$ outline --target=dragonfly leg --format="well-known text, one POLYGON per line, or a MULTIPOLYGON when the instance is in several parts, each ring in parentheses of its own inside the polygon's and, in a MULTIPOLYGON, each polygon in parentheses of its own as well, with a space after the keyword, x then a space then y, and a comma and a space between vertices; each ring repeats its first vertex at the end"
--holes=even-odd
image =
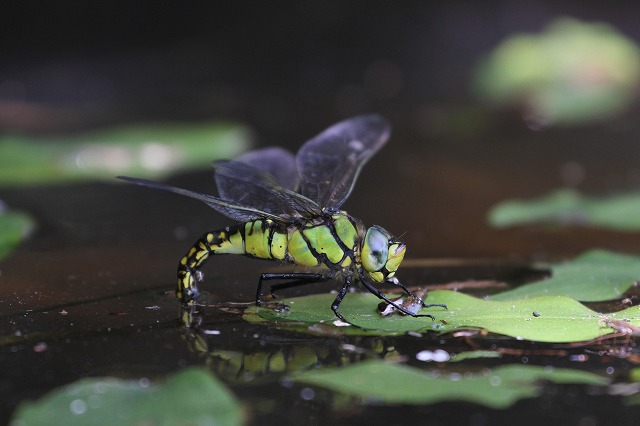
POLYGON ((405 286, 395 277, 392 278, 387 280, 388 283, 398 286, 408 294, 420 300, 422 307, 426 308, 435 307, 441 307, 448 310, 448 308, 446 304, 426 304, 421 297, 419 297, 410 290, 405 286))
POLYGON ((351 286, 351 277, 347 276, 345 278, 343 286, 336 297, 332 304, 331 308, 336 316, 342 321, 354 325, 349 321, 345 318, 339 311, 339 307, 351 286))
POLYGON ((398 304, 390 299, 382 293, 374 286, 363 279, 361 279, 361 282, 365 288, 377 297, 407 315, 414 317, 428 317, 434 320, 436 318, 428 314, 417 314, 408 310, 403 306, 398 304))
POLYGON ((294 280, 284 283, 271 285, 270 290, 271 296, 275 299, 275 291, 288 288, 325 281, 331 279, 325 275, 316 273, 263 273, 260 277, 256 295, 256 306, 260 306, 262 303, 263 292, 262 291, 263 281, 276 280, 294 280))

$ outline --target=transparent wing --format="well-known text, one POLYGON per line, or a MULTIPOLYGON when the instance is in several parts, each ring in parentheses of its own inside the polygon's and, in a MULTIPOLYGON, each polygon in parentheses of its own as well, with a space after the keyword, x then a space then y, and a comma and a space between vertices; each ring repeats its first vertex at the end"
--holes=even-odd
POLYGON ((340 122, 330 127, 303 145, 296 157, 301 186, 300 193, 304 196, 314 201, 322 207, 339 208, 349 196, 362 167, 388 140, 390 133, 390 125, 383 117, 376 115, 364 115, 340 122))
MULTIPOLYGON (((294 191, 298 188, 299 180, 295 156, 289 151, 280 147, 270 147, 247 152, 234 160, 250 165, 259 170, 265 171, 275 178, 276 181, 284 188, 294 191)), ((221 190, 219 182, 218 189, 221 190)), ((228 199, 234 199, 232 198, 222 197, 228 199)), ((220 191, 221 197, 223 192, 220 191)))
POLYGON ((118 178, 141 186, 168 191, 196 199, 201 201, 226 216, 236 221, 243 222, 254 220, 260 218, 270 218, 279 221, 283 220, 279 216, 266 212, 262 211, 251 206, 244 205, 223 200, 213 196, 175 187, 147 180, 122 176, 118 176, 118 178))
POLYGON ((285 218, 290 217, 310 217, 319 215, 322 211, 316 203, 295 192, 280 185, 271 174, 240 161, 220 161, 215 163, 215 177, 222 200, 247 206, 251 206, 262 211, 285 218))

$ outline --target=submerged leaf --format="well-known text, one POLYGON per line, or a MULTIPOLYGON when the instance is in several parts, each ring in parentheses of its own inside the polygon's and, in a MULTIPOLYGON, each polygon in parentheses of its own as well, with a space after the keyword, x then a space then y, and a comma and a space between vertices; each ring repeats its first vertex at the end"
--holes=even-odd
POLYGON ((578 370, 548 368, 526 365, 510 365, 496 368, 487 373, 472 375, 455 373, 444 376, 436 376, 415 368, 377 360, 364 362, 340 368, 329 368, 313 370, 292 375, 293 380, 327 388, 342 393, 388 404, 431 404, 447 401, 464 401, 478 404, 497 409, 507 408, 521 399, 537 396, 542 392, 538 382, 545 381, 562 384, 582 384, 603 386, 608 383, 607 379, 592 373, 578 370))
MULTIPOLYGON (((615 331, 601 321, 600 314, 588 308, 571 298, 560 296, 547 296, 505 301, 493 301, 480 299, 453 291, 441 290, 430 292, 427 303, 445 303, 449 309, 436 308, 424 309, 420 312, 432 314, 436 319, 395 315, 383 317, 377 313, 378 298, 368 293, 348 294, 340 309, 347 319, 359 327, 340 327, 340 331, 346 333, 365 333, 369 335, 400 334, 410 331, 419 332, 436 331, 441 333, 469 329, 482 329, 516 338, 544 342, 574 342, 595 339, 615 331)), ((335 296, 330 293, 282 300, 289 307, 289 311, 279 312, 264 308, 249 308, 244 317, 251 317, 255 323, 256 317, 282 326, 288 323, 300 328, 300 323, 305 323, 307 331, 315 332, 317 323, 332 325, 336 319, 330 307, 335 296)), ((640 326, 640 310, 628 311, 630 324, 640 326)))
POLYGON ((491 225, 498 228, 540 223, 550 223, 562 225, 598 227, 621 231, 640 231, 640 192, 633 192, 606 197, 591 197, 583 195, 576 191, 567 189, 560 189, 540 198, 529 200, 510 200, 502 202, 492 208, 488 215, 488 220, 491 225))
POLYGON ((171 376, 164 384, 151 384, 145 381, 136 381, 111 378, 87 378, 57 389, 37 401, 23 404, 17 408, 11 424, 28 426, 35 425, 50 425, 54 418, 56 424, 73 425, 219 425, 241 425, 241 414, 239 405, 229 391, 206 370, 202 368, 190 368, 171 376))
POLYGON ((619 298, 633 285, 640 280, 640 257, 615 253, 604 250, 593 250, 583 254, 568 262, 551 265, 552 276, 547 279, 524 285, 514 289, 496 294, 490 297, 491 300, 508 300, 547 295, 556 295, 567 296, 585 302, 593 302, 615 300, 619 298))

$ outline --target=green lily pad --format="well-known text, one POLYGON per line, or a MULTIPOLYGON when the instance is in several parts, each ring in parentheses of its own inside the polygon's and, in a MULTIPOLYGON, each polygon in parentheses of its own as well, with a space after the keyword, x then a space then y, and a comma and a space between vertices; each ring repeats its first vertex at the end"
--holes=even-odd
POLYGON ((32 232, 35 227, 35 222, 29 215, 20 212, 4 211, 0 208, 0 261, 4 258, 26 237, 32 232))
POLYGON ((12 419, 12 424, 24 426, 39 425, 51 425, 52 419, 58 424, 71 426, 76 425, 188 425, 238 425, 242 423, 240 407, 232 394, 204 368, 190 368, 171 376, 162 384, 149 383, 145 380, 132 381, 113 378, 87 378, 55 390, 38 401, 25 403, 19 406, 12 419))
POLYGON ((520 107, 526 114, 525 118, 535 127, 554 124, 573 125, 609 118, 629 107, 636 98, 636 87, 640 74, 640 49, 635 42, 607 23, 589 23, 570 18, 559 18, 550 23, 543 31, 537 34, 513 34, 500 43, 480 65, 476 72, 475 85, 478 93, 487 103, 520 107))
POLYGON ((70 137, 32 137, 21 135, 5 135, 0 138, 0 186, 27 184, 46 184, 74 180, 104 178, 112 179, 116 175, 127 174, 150 178, 164 176, 174 171, 198 167, 208 167, 214 159, 231 158, 246 150, 250 145, 250 135, 248 129, 239 125, 227 123, 203 123, 195 124, 136 125, 118 127, 70 137))
POLYGON ((619 298, 633 285, 640 280, 640 257, 631 255, 619 254, 603 250, 592 250, 581 255, 570 261, 557 264, 551 266, 552 276, 547 279, 524 285, 517 288, 496 294, 490 297, 491 300, 508 300, 532 297, 556 295, 567 296, 585 302, 593 302, 615 300, 619 298))
POLYGON ((499 228, 541 223, 546 223, 565 226, 581 226, 594 227, 631 232, 640 230, 640 192, 633 192, 606 197, 592 197, 583 195, 576 191, 568 189, 560 189, 540 198, 531 200, 510 200, 502 202, 493 207, 488 215, 488 221, 490 225, 499 228))
POLYGON ((412 367, 375 360, 339 368, 326 368, 297 373, 291 376, 293 380, 330 389, 334 391, 366 399, 376 403, 397 404, 431 404, 448 401, 465 401, 497 409, 507 408, 519 400, 539 396, 541 392, 540 381, 546 381, 561 384, 581 384, 599 386, 608 385, 608 379, 589 372, 578 370, 549 368, 526 365, 510 365, 496 368, 487 373, 481 373, 473 375, 454 373, 447 375, 437 376, 412 367))
MULTIPOLYGON (((376 312, 379 299, 368 293, 348 294, 341 306, 341 311, 347 319, 359 327, 333 327, 336 319, 330 307, 335 296, 331 294, 322 294, 281 300, 289 307, 289 311, 279 312, 266 308, 249 308, 245 313, 245 319, 255 322, 260 320, 282 326, 289 325, 312 332, 327 332, 321 325, 335 332, 372 335, 401 334, 409 331, 420 332, 434 331, 442 333, 463 330, 482 329, 516 338, 544 342, 573 342, 590 340, 615 332, 603 322, 599 313, 592 310, 571 298, 562 296, 546 296, 505 301, 484 300, 453 291, 439 290, 430 293, 426 302, 446 304, 449 309, 436 308, 424 309, 419 313, 429 313, 435 317, 435 322, 428 318, 397 315, 383 317, 376 312)), ((640 326, 640 311, 636 307, 610 315, 614 318, 627 318, 631 325, 640 326)))

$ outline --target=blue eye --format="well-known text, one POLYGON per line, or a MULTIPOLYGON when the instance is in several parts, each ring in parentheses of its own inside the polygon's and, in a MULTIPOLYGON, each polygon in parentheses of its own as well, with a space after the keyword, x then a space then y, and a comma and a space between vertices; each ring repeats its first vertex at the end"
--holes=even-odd
POLYGON ((387 233, 379 227, 375 227, 368 228, 362 249, 362 263, 366 270, 371 272, 381 270, 386 264, 388 257, 389 238, 387 233))

